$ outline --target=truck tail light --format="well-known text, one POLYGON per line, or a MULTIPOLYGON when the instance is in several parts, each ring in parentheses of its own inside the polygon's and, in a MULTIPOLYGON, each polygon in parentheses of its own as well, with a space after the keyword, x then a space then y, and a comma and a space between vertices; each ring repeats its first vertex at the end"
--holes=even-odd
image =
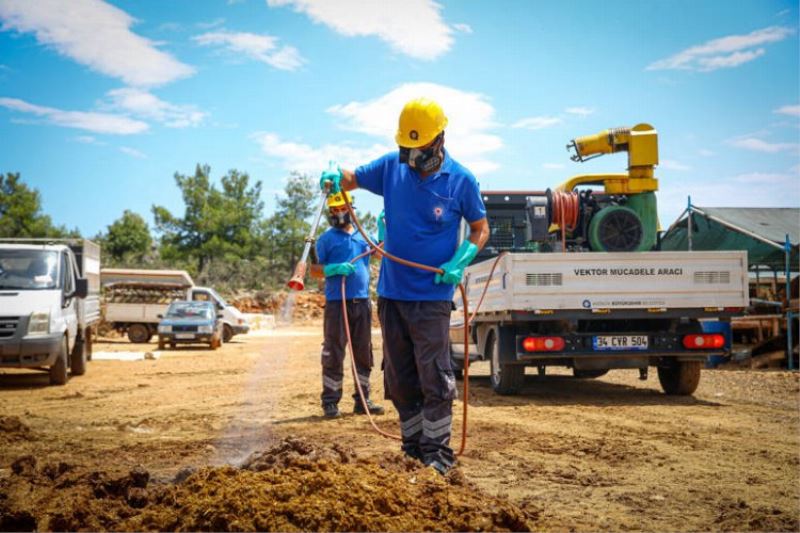
POLYGON ((523 339, 522 344, 523 349, 527 352, 558 351, 564 350, 565 342, 562 337, 527 337, 523 339))
POLYGON ((725 340, 723 335, 719 334, 691 334, 683 337, 683 346, 687 349, 691 350, 695 349, 718 349, 724 347, 725 340))

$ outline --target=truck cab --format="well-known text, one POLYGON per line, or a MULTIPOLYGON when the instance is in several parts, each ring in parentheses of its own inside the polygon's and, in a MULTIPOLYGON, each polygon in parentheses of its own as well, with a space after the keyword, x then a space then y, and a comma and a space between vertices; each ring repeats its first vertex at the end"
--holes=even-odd
POLYGON ((70 375, 83 375, 86 370, 86 362, 90 359, 93 330, 99 319, 99 247, 90 241, 26 240, 0 240, 0 367, 48 370, 51 384, 64 385, 70 375))

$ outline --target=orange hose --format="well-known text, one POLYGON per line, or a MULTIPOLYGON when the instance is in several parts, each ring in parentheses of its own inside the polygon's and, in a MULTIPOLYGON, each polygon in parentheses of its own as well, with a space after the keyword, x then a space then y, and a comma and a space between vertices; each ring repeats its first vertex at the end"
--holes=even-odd
MULTIPOLYGON (((508 252, 503 252, 496 257, 478 303, 471 317, 469 313, 468 302, 466 290, 463 284, 459 282, 458 286, 462 299, 464 311, 464 365, 463 388, 463 408, 461 442, 457 455, 462 455, 466 447, 469 382, 469 341, 470 325, 482 304, 495 270, 499 261, 508 252)), ((402 440, 401 436, 385 432, 376 425, 370 412, 358 377, 350 330, 345 298, 346 290, 346 277, 342 276, 341 287, 344 328, 346 333, 351 362, 351 369, 362 406, 372 427, 383 436, 397 440, 402 440)), ((381 245, 375 244, 365 232, 345 194, 344 196, 345 203, 351 218, 358 230, 371 249, 355 257, 349 262, 354 263, 367 255, 376 253, 400 264, 436 273, 443 273, 442 269, 403 259, 393 255, 383 249, 381 245)))

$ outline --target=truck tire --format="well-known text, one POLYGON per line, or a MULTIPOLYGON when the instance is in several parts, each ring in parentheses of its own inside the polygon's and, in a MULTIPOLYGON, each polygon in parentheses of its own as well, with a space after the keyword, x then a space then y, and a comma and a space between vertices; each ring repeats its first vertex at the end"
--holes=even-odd
POLYGON ((86 348, 87 350, 87 345, 82 335, 76 339, 70 358, 70 374, 74 376, 84 375, 86 373, 87 359, 86 348))
POLYGON ((49 369, 49 381, 51 385, 65 385, 68 380, 68 367, 67 363, 68 351, 67 337, 64 335, 59 351, 58 356, 54 364, 49 369))
POLYGON ((578 379, 592 379, 600 377, 608 373, 607 369, 590 370, 582 369, 573 369, 573 376, 578 379))
POLYGON ((700 380, 702 363, 699 361, 674 361, 669 363, 669 366, 662 367, 658 366, 658 375, 661 386, 665 393, 669 395, 690 395, 696 391, 700 380))
POLYGON ((224 343, 229 343, 234 335, 234 333, 232 327, 228 324, 224 324, 223 329, 223 339, 224 343))
POLYGON ((491 333, 487 342, 486 351, 489 355, 491 368, 490 382, 495 393, 502 395, 516 395, 522 387, 524 381, 525 371, 525 366, 503 363, 501 360, 500 348, 495 333, 491 333))
POLYGON ((94 339, 93 338, 93 332, 91 328, 87 328, 85 335, 85 346, 87 362, 92 360, 93 346, 94 339))
POLYGON ((139 344, 143 343, 147 343, 150 339, 151 335, 150 331, 145 324, 132 324, 128 327, 127 334, 130 342, 139 344))

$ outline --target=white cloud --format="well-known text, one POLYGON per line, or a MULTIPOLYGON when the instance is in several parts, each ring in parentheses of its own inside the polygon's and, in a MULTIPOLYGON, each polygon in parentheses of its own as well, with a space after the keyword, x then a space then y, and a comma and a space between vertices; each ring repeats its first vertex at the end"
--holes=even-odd
POLYGON ((552 169, 556 170, 557 169, 561 169, 565 168, 565 165, 560 163, 543 163, 541 168, 548 169, 552 169))
POLYGON ((647 66, 645 70, 668 70, 672 69, 691 70, 706 72, 722 68, 731 68, 753 60, 765 53, 765 49, 758 46, 781 41, 795 32, 792 28, 772 26, 743 35, 733 35, 711 40, 699 45, 693 46, 667 58, 659 60, 647 66))
POLYGON ((305 61, 296 48, 288 45, 279 46, 277 37, 252 33, 219 31, 206 33, 193 37, 194 41, 204 46, 218 45, 233 53, 242 54, 250 58, 267 64, 277 69, 293 71, 300 67, 305 61))
POLYGON ((281 161, 284 168, 312 174, 317 174, 327 167, 329 161, 336 161, 341 167, 352 168, 370 161, 384 154, 394 148, 390 146, 375 143, 369 146, 357 146, 346 144, 326 144, 318 147, 282 139, 279 135, 269 132, 258 132, 253 137, 261 147, 264 153, 281 161))
POLYGON ((661 160, 658 166, 661 169, 676 171, 686 171, 691 170, 691 167, 680 162, 675 160, 665 159, 661 160))
POLYGON ((570 107, 565 109, 565 113, 576 115, 582 117, 586 117, 594 113, 595 111, 594 109, 585 107, 570 107))
POLYGON ((149 126, 145 123, 122 115, 94 112, 68 111, 33 104, 14 98, 0 98, 0 106, 19 112, 32 114, 56 125, 86 130, 101 133, 125 135, 141 133, 147 130, 149 126))
POLYGON ((121 152, 134 158, 143 159, 148 158, 145 154, 133 148, 125 146, 118 148, 121 152))
POLYGON ((152 86, 164 84, 194 74, 193 68, 180 62, 168 54, 161 51, 149 40, 131 32, 130 27, 135 21, 132 17, 120 9, 100 0, 71 0, 67 3, 60 0, 0 0, 0 19, 3 23, 1 30, 15 30, 21 33, 34 33, 38 42, 52 47, 59 53, 106 75, 123 80, 126 84, 138 86, 152 86))
POLYGON ((708 149, 702 148, 698 150, 698 154, 704 157, 710 157, 715 155, 717 154, 713 151, 708 149))
POLYGON ((444 22, 441 15, 442 6, 433 0, 355 0, 341 1, 319 0, 266 0, 270 7, 292 6, 296 12, 305 13, 313 22, 324 24, 338 33, 349 37, 360 36, 376 36, 387 43, 396 51, 417 59, 432 60, 447 52, 453 44, 453 28, 444 22))
POLYGON ((775 110, 774 113, 782 114, 796 117, 800 117, 800 105, 785 105, 775 110))
POLYGON ((221 26, 225 23, 225 18, 218 18, 211 21, 205 22, 200 22, 196 23, 196 27, 204 30, 211 29, 221 26))
POLYGON ((77 136, 73 138, 76 141, 83 144, 98 144, 98 142, 95 137, 91 136, 77 136))
POLYGON ((463 23, 455 23, 457 24, 453 24, 453 28, 457 31, 468 34, 472 34, 473 33, 473 29, 472 28, 469 24, 463 23))
POLYGON ((396 131, 398 117, 405 103, 413 98, 423 96, 434 99, 441 104, 448 118, 448 124, 446 132, 446 145, 452 156, 478 176, 495 170, 500 166, 489 158, 490 154, 503 146, 502 138, 491 133, 491 129, 497 126, 494 120, 494 109, 484 94, 466 92, 451 87, 430 83, 406 83, 375 99, 361 102, 356 101, 345 104, 332 106, 327 111, 337 117, 344 119, 343 128, 380 138, 383 143, 395 149, 394 135, 396 131))
POLYGON ((791 182, 795 188, 798 186, 797 176, 787 173, 750 172, 737 175, 731 178, 731 182, 739 183, 744 185, 767 186, 772 185, 776 187, 783 183, 789 184, 791 182))
POLYGON ((529 117, 521 119, 510 126, 513 128, 521 128, 533 130, 548 128, 563 122, 561 118, 549 116, 536 116, 534 117, 529 117))
POLYGON ((109 105, 111 109, 120 110, 130 113, 141 119, 153 120, 173 128, 180 128, 196 126, 203 122, 206 114, 189 105, 176 105, 162 100, 145 90, 134 88, 122 88, 109 91, 107 95, 110 101, 109 105))
POLYGON ((742 138, 732 139, 729 143, 736 147, 748 150, 769 153, 776 153, 786 151, 796 151, 800 149, 800 144, 796 143, 772 143, 753 137, 746 137, 742 138))

